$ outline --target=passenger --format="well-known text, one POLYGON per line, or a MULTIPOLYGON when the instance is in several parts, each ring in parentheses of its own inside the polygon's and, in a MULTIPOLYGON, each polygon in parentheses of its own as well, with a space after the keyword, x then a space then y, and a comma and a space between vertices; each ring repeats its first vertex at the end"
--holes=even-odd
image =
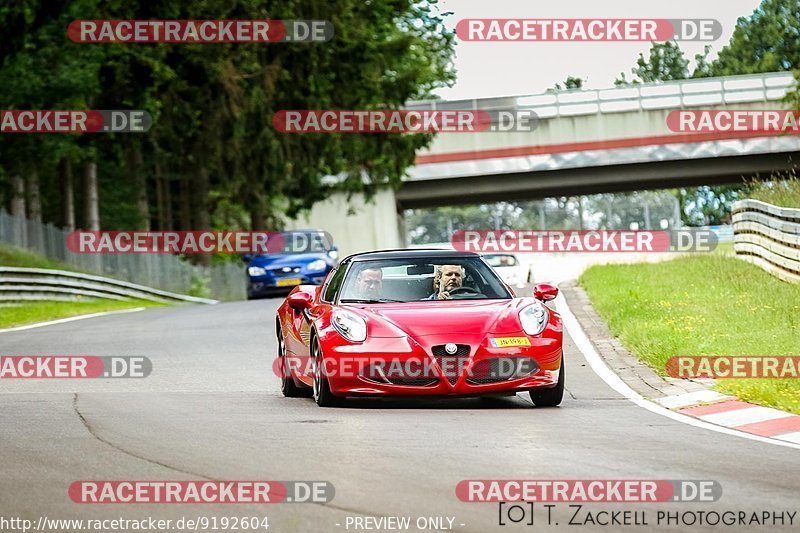
POLYGON ((372 269, 367 269, 363 270, 358 274, 355 287, 356 297, 360 299, 379 299, 381 294, 382 286, 382 271, 379 267, 372 269))

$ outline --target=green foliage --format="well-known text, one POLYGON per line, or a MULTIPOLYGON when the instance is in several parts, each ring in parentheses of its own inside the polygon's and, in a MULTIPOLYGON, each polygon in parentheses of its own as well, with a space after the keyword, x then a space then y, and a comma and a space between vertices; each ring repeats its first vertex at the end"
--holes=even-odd
POLYGON ((796 171, 792 170, 791 172, 777 174, 765 181, 752 181, 747 192, 747 197, 782 207, 800 208, 800 179, 796 176, 796 171))
POLYGON ((715 76, 783 71, 799 68, 800 64, 800 0, 764 0, 751 16, 739 18, 729 44, 721 49, 717 59, 712 63, 710 73, 715 76))
POLYGON ((582 89, 584 84, 586 80, 578 77, 568 76, 564 82, 564 86, 558 83, 555 84, 554 89, 558 90, 571 89, 582 89))
MULTIPOLYGON (((309 0, 219 0, 146 2, 115 0, 77 0, 64 5, 42 0, 25 0, 0 7, 0 82, 1 109, 147 109, 155 121, 148 134, 38 135, 4 136, 0 142, 0 189, 11 175, 37 171, 51 190, 59 191, 57 166, 64 157, 74 163, 77 207, 81 207, 80 165, 97 160, 103 229, 142 227, 144 217, 152 217, 153 226, 179 229, 229 223, 277 227, 285 216, 293 216, 339 189, 370 194, 380 185, 397 186, 418 149, 431 142, 431 134, 282 134, 273 129, 272 114, 281 109, 350 109, 399 108, 408 100, 429 97, 434 89, 454 83, 453 33, 445 28, 436 0, 339 0, 328 2, 309 0), (85 44, 68 41, 65 28, 75 19, 319 19, 332 21, 335 37, 327 43, 221 44, 85 44), (166 194, 172 215, 168 221, 155 203, 156 194, 166 194), (336 188, 324 185, 321 179, 329 174, 343 177, 336 188), (150 209, 142 214, 136 202, 143 189, 150 209), (142 155, 143 167, 136 170, 129 164, 135 154, 142 155), (156 169, 167 187, 158 189, 156 169), (181 193, 190 197, 189 202, 180 202, 181 193), (192 213, 179 212, 188 206, 192 213)), ((45 220, 60 222, 60 197, 57 193, 46 206, 45 220)))
POLYGON ((647 59, 641 53, 636 62, 636 66, 631 69, 631 73, 635 76, 632 81, 628 81, 623 72, 615 81, 615 85, 627 85, 632 84, 686 79, 689 73, 688 69, 689 61, 684 58, 684 53, 674 40, 661 43, 653 42, 647 59))

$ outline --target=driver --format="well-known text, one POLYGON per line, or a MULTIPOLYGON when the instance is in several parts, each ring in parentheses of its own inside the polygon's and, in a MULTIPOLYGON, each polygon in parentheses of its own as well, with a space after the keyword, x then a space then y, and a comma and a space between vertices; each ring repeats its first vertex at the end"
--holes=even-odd
POLYGON ((379 299, 382 287, 382 269, 378 268, 368 268, 359 272, 356 279, 355 290, 357 298, 370 299, 379 299))
POLYGON ((439 299, 437 300, 451 299, 450 291, 462 287, 465 274, 464 268, 459 265, 441 265, 436 268, 433 284, 434 292, 425 299, 430 300, 439 299))

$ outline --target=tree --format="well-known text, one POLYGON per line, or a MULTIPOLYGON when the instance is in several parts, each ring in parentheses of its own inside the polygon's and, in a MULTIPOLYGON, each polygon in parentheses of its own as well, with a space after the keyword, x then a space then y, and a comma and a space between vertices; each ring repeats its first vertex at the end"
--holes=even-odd
POLYGON ((352 109, 399 108, 408 100, 430 97, 434 89, 453 84, 453 33, 445 28, 435 0, 340 0, 322 3, 311 0, 205 0, 201 2, 124 0, 76 0, 65 5, 44 0, 22 0, 0 7, 0 88, 0 109, 147 109, 155 122, 148 134, 35 135, 2 137, 0 149, 0 189, 8 199, 14 196, 13 175, 25 182, 35 175, 41 180, 43 220, 69 224, 71 212, 85 213, 83 225, 113 229, 178 227, 185 229, 213 227, 270 229, 336 191, 373 193, 380 186, 397 186, 418 150, 432 140, 431 134, 284 134, 272 128, 272 114, 281 109, 352 109), (66 39, 65 28, 75 19, 319 19, 332 21, 336 37, 327 43, 219 44, 77 44, 66 39), (322 180, 327 176, 340 177, 333 187, 322 180), (74 195, 74 203, 62 195, 74 195))
POLYGON ((751 16, 739 18, 729 44, 721 49, 717 58, 711 65, 711 75, 715 76, 783 71, 795 69, 800 65, 800 37, 797 32, 800 25, 800 0, 764 0, 751 16))
POLYGON ((631 73, 636 77, 628 81, 623 72, 615 81, 615 85, 627 85, 633 83, 643 83, 687 79, 689 74, 688 69, 689 61, 684 58, 684 54, 677 42, 673 40, 660 43, 652 43, 647 60, 642 53, 636 61, 636 66, 631 69, 631 73))
POLYGON ((558 83, 555 84, 554 88, 555 90, 574 89, 582 89, 584 84, 586 80, 578 77, 568 76, 564 82, 564 86, 558 83))

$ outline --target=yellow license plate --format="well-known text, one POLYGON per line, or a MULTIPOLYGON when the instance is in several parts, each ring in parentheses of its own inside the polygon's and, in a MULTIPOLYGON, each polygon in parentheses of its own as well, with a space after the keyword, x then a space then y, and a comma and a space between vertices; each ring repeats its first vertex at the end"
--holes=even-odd
POLYGON ((527 346, 532 346, 528 337, 501 337, 499 338, 490 338, 490 344, 494 347, 499 348, 504 347, 527 346))
POLYGON ((301 279, 299 278, 284 278, 286 279, 281 279, 277 280, 276 285, 276 286, 280 287, 293 286, 301 284, 301 279))

